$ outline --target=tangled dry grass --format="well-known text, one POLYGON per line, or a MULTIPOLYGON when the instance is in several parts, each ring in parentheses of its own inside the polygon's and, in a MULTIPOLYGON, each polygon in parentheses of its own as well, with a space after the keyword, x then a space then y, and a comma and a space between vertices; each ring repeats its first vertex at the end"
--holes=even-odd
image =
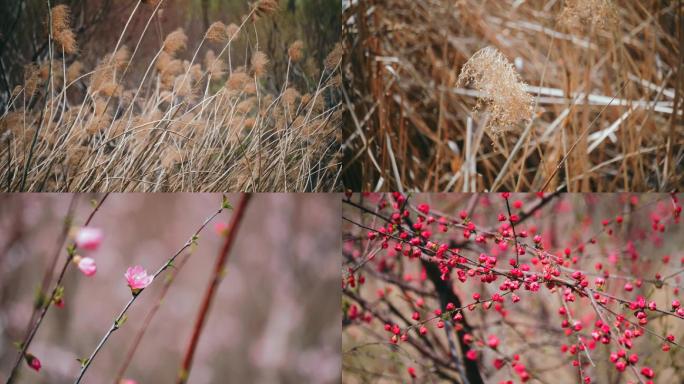
MULTIPOLYGON (((337 90, 340 80, 340 47, 334 49, 317 77, 310 76, 297 64, 306 53, 301 42, 294 41, 288 51, 287 73, 282 84, 275 84, 271 77, 269 59, 252 25, 278 11, 278 1, 261 0, 254 3, 249 13, 230 25, 219 22, 213 23, 200 42, 190 42, 181 28, 169 33, 150 62, 143 65, 146 70, 133 81, 132 64, 140 55, 139 48, 144 34, 135 38, 136 47, 128 48, 119 41, 110 54, 100 59, 93 68, 76 59, 77 43, 70 28, 69 10, 64 4, 52 8, 49 25, 50 45, 49 57, 43 62, 26 66, 24 84, 16 87, 4 110, 0 124, 2 166, 0 177, 5 191, 329 191, 337 189, 340 168, 339 147, 339 124, 342 111, 337 90), (245 51, 233 48, 239 39, 245 51)), ((135 19, 137 7, 151 7, 155 10, 146 22, 146 32, 164 1, 139 1, 129 20, 135 19)))
POLYGON ((684 27, 681 2, 609 0, 454 1, 360 0, 347 3, 343 13, 343 42, 350 53, 344 64, 344 94, 349 112, 343 127, 343 180, 346 188, 357 190, 478 191, 507 190, 626 191, 679 191, 684 185, 684 131, 682 116, 684 108, 684 27))

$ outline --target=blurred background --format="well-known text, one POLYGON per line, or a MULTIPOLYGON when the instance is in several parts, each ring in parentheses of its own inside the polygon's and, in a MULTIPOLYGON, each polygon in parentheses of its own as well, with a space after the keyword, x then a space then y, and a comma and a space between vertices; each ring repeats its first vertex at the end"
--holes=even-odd
MULTIPOLYGON (((341 8, 338 0, 278 0, 280 10, 248 27, 250 33, 236 40, 234 54, 237 62, 246 59, 239 53, 255 43, 254 32, 259 36, 258 46, 269 56, 273 75, 273 84, 282 84, 287 66, 287 47, 296 40, 302 40, 304 56, 300 76, 309 75, 312 79, 297 78, 299 83, 316 80, 326 56, 340 39, 341 29, 341 8)), ((168 33, 178 28, 183 28, 188 37, 188 49, 180 57, 189 60, 211 22, 221 21, 227 25, 231 23, 240 24, 242 17, 249 12, 251 2, 244 0, 164 0, 158 13, 142 41, 139 59, 133 60, 132 81, 140 77, 168 33)), ((4 0, 0 14, 0 87, 3 95, 8 95, 14 86, 23 82, 24 66, 32 62, 39 62, 47 58, 47 6, 44 0, 4 0)), ((68 4, 72 11, 72 24, 79 47, 79 55, 70 55, 68 64, 75 59, 83 62, 86 68, 91 68, 106 54, 111 53, 132 11, 139 0, 52 0, 51 5, 68 4)), ((132 49, 136 44, 155 6, 141 5, 122 42, 132 49)), ((207 48, 217 49, 210 44, 205 44, 198 57, 203 58, 207 48)))
MULTIPOLYGON (((336 383, 340 381, 340 326, 341 322, 338 254, 340 247, 339 197, 331 194, 258 194, 250 201, 227 264, 227 272, 218 289, 195 354, 189 383, 244 382, 256 383, 287 382, 336 383)), ((72 383, 80 368, 76 359, 89 355, 131 295, 123 276, 128 266, 140 264, 151 274, 185 243, 205 219, 217 210, 221 202, 221 195, 197 194, 111 194, 91 221, 91 226, 104 230, 104 239, 99 249, 86 254, 96 260, 98 269, 95 276, 87 277, 71 265, 64 278, 65 308, 51 308, 28 350, 42 361, 42 369, 38 374, 23 363, 19 383, 72 383)), ((0 381, 4 381, 17 356, 13 342, 23 339, 32 310, 35 293, 55 252, 69 205, 75 197, 74 225, 81 225, 92 210, 91 200, 99 200, 103 195, 29 194, 0 195, 0 381)), ((229 223, 231 212, 224 211, 200 234, 198 247, 178 273, 124 377, 143 383, 174 382, 223 238, 217 234, 213 223, 229 223)), ((157 303, 162 284, 161 276, 132 305, 127 322, 111 337, 87 372, 84 383, 112 383, 147 312, 157 303)), ((229 200, 235 207, 240 195, 228 195, 229 200)), ((64 261, 67 254, 61 250, 58 269, 64 261)))

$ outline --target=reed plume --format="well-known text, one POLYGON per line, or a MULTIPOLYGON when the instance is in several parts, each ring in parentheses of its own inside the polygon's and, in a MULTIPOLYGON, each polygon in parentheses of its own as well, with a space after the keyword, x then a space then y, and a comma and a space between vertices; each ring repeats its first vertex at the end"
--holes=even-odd
POLYGON ((206 36, 207 40, 217 43, 225 43, 228 39, 228 35, 226 32, 226 27, 224 23, 219 21, 212 23, 207 31, 206 36))
POLYGON ((164 41, 163 46, 164 51, 170 55, 174 55, 181 51, 185 49, 187 45, 187 37, 182 28, 178 28, 178 29, 172 32, 168 35, 164 41))
POLYGON ((304 44, 301 40, 297 40, 291 44, 288 49, 288 56, 291 61, 296 63, 300 61, 303 57, 302 49, 304 44))
POLYGON ((77 50, 76 37, 70 26, 71 20, 70 9, 67 5, 58 5, 52 8, 51 17, 52 24, 51 25, 52 34, 54 41, 62 47, 65 53, 74 54, 77 50))
POLYGON ((255 51, 251 59, 252 69, 256 77, 262 77, 266 72, 266 68, 269 62, 268 58, 266 54, 260 51, 255 51))
POLYGON ((532 97, 525 90, 525 85, 520 78, 514 67, 499 51, 492 47, 485 47, 473 55, 464 65, 458 79, 458 85, 470 85, 481 93, 476 109, 486 108, 489 114, 488 127, 491 133, 496 135, 510 130, 519 122, 530 118, 532 111, 532 97))

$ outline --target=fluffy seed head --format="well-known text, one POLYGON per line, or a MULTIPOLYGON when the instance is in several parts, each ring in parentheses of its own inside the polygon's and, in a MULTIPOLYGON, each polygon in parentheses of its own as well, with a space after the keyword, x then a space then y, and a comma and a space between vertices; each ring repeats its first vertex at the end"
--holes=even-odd
POLYGON ((255 98, 251 97, 238 103, 236 107, 236 111, 241 114, 246 114, 250 112, 253 108, 255 106, 256 102, 255 98))
POLYGON ((35 93, 39 84, 39 68, 34 64, 30 64, 24 67, 24 81, 25 95, 27 99, 30 99, 35 93))
POLYGON ((512 65, 499 51, 492 47, 486 47, 474 54, 464 65, 458 80, 459 86, 468 85, 472 86, 481 93, 476 109, 486 106, 490 116, 487 126, 491 134, 499 134, 510 129, 515 124, 520 121, 530 119, 532 111, 532 98, 525 90, 525 85, 512 65))
POLYGON ((159 56, 159 57, 155 65, 159 73, 161 78, 162 84, 165 88, 172 88, 176 76, 183 72, 183 64, 180 59, 175 59, 169 54, 163 51, 159 56))
POLYGON ((229 77, 226 83, 226 88, 231 91, 238 91, 236 92, 242 91, 245 86, 252 80, 245 72, 241 71, 234 71, 229 77))
POLYGON ((277 0, 259 0, 253 4, 253 20, 257 20, 259 18, 270 14, 275 12, 279 9, 279 5, 277 0))
POLYGON ((260 51, 256 51, 253 55, 251 59, 251 63, 254 74, 258 77, 263 76, 266 72, 266 68, 269 62, 268 58, 266 54, 260 51))
POLYGON ((17 135, 21 135, 23 129, 24 111, 22 110, 18 110, 11 112, 7 113, 4 117, 0 118, 0 137, 4 138, 9 134, 17 136, 17 135))
POLYGON ((256 82, 252 81, 248 81, 250 82, 247 82, 242 90, 245 94, 252 95, 256 94, 257 92, 257 86, 256 82))
POLYGON ((127 46, 123 45, 117 51, 113 56, 112 61, 115 68, 119 70, 123 70, 128 63, 130 56, 130 52, 127 46))
POLYGON ((52 24, 52 30, 54 31, 69 28, 70 20, 70 8, 66 5, 62 4, 53 7, 51 12, 52 24))
POLYGON ((80 77, 83 72, 83 64, 79 61, 74 61, 67 69, 66 73, 67 77, 67 83, 71 83, 77 79, 79 77, 80 77))
POLYGON ((226 28, 225 24, 220 21, 217 21, 210 25, 209 29, 207 30, 206 37, 210 42, 220 43, 228 41, 228 36, 226 32, 226 28))
POLYGON ((196 82, 200 81, 203 75, 202 69, 200 64, 195 64, 191 66, 186 62, 185 66, 189 76, 191 77, 192 81, 196 82), (189 65, 189 70, 188 68, 189 65))
POLYGON ((611 0, 568 0, 558 18, 559 23, 571 29, 583 29, 587 27, 595 27, 605 30, 611 29, 617 24, 617 11, 611 0))
POLYGON ((256 121, 258 121, 254 118, 247 118, 245 119, 243 124, 245 128, 252 128, 256 125, 256 121))
POLYGON ((230 23, 225 29, 226 36, 230 39, 234 39, 240 31, 240 27, 234 23, 230 23))
POLYGON ((74 33, 70 29, 66 29, 54 35, 55 41, 59 43, 62 47, 65 53, 72 54, 77 52, 77 45, 74 33))
POLYGON ((289 59, 293 62, 298 62, 302 59, 302 55, 303 43, 301 40, 297 40, 291 44, 288 49, 288 55, 289 59))
POLYGON ((331 52, 329 53, 324 62, 325 69, 328 71, 332 71, 340 64, 342 57, 343 52, 341 44, 337 43, 331 52))
POLYGON ((210 79, 214 80, 219 78, 225 74, 226 70, 226 65, 224 61, 220 59, 217 59, 213 50, 208 50, 205 56, 205 65, 209 73, 210 79))
POLYGON ((61 4, 63 5, 58 5, 52 8, 51 13, 51 26, 53 39, 63 48, 66 53, 75 53, 77 49, 75 35, 70 27, 71 18, 70 15, 70 10, 68 6, 61 4))
POLYGON ((300 93, 294 88, 293 87, 289 87, 283 91, 282 96, 281 96, 284 104, 288 109, 293 110, 296 102, 297 98, 300 97, 300 93))
POLYGON ((176 53, 185 49, 187 42, 187 37, 182 28, 180 28, 168 34, 164 41, 163 46, 164 51, 171 55, 175 55, 176 53))
POLYGON ((190 73, 186 76, 185 74, 179 76, 174 79, 174 85, 173 89, 176 95, 182 97, 187 97, 191 99, 195 96, 195 91, 191 77, 190 73))
POLYGON ((114 78, 114 70, 108 63, 108 59, 104 58, 98 66, 96 67, 91 76, 90 85, 90 91, 95 94, 101 94, 107 96, 112 96, 118 93, 120 89, 114 78))

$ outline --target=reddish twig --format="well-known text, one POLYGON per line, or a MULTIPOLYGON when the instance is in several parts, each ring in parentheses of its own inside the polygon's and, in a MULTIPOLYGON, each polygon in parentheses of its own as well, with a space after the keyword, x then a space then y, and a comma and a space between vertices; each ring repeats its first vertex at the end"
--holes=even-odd
POLYGON ((210 282, 199 310, 197 319, 194 326, 192 335, 186 351, 178 377, 177 383, 182 384, 187 382, 189 376, 196 347, 217 288, 224 274, 225 263, 227 262, 229 252, 233 244, 236 237, 237 230, 241 222, 247 205, 251 197, 251 194, 244 194, 241 199, 233 215, 227 231, 225 242, 218 256, 210 282))
POLYGON ((514 239, 515 249, 514 248, 515 256, 516 268, 519 267, 519 256, 517 236, 515 229, 514 221, 512 218, 512 213, 510 208, 509 199, 506 195, 505 200, 508 216, 508 220, 512 230, 514 239))

